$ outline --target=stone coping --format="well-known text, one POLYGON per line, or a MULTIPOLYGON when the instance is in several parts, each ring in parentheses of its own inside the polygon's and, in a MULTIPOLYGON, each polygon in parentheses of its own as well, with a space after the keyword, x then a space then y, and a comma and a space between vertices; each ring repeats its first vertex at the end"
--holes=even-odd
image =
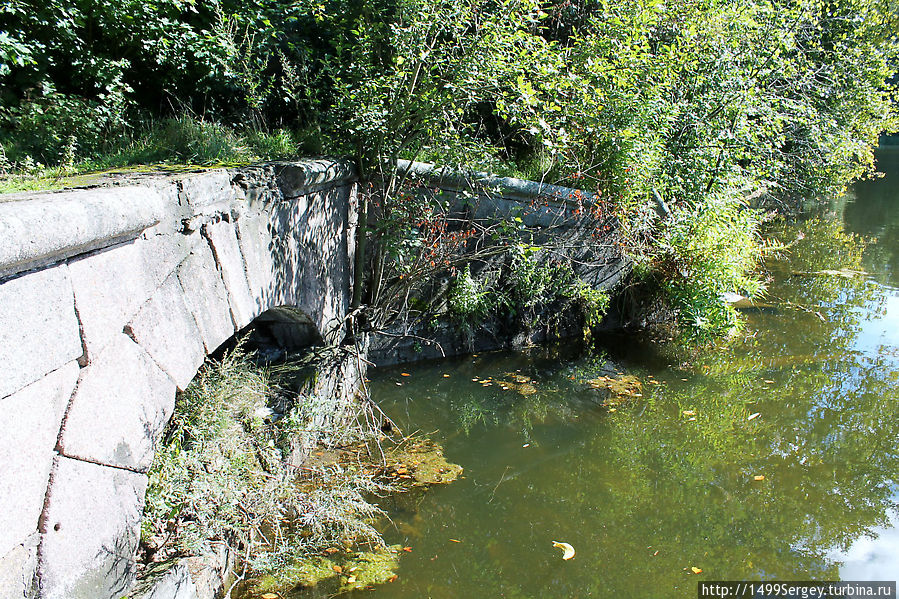
POLYGON ((149 188, 133 186, 94 190, 89 189, 37 195, 20 201, 0 203, 0 238, 4 239, 0 247, 0 279, 31 269, 61 261, 69 257, 135 238, 144 230, 158 223, 164 215, 165 203, 159 192, 149 188))
POLYGON ((479 171, 453 169, 449 167, 440 167, 432 163, 416 162, 400 159, 396 167, 400 174, 412 174, 424 178, 448 191, 458 191, 469 190, 477 193, 492 192, 505 199, 527 202, 537 199, 563 204, 575 204, 579 196, 584 203, 592 203, 597 201, 595 194, 581 190, 511 177, 502 177, 479 171))
MULTIPOLYGON (((211 187, 229 187, 259 168, 274 170, 284 197, 293 198, 354 180, 357 174, 353 161, 324 158, 292 161, 274 161, 243 167, 172 174, 167 173, 111 174, 92 181, 89 188, 14 194, 0 202, 0 280, 37 268, 42 268, 75 256, 135 239, 145 230, 172 216, 171 197, 165 198, 165 184, 176 185, 187 196, 200 194, 217 195, 211 187)), ((207 199, 187 197, 188 203, 201 205, 207 199)))

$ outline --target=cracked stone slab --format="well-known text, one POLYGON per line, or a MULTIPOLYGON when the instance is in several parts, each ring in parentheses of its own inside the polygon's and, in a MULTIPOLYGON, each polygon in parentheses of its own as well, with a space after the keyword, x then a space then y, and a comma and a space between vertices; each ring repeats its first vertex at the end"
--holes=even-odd
POLYGON ((37 530, 39 517, 42 510, 61 421, 79 376, 79 365, 73 361, 12 395, 0 400, 0 455, 0 555, 5 554, 37 530))
POLYGON ((255 306, 255 312, 261 313, 273 306, 278 305, 275 295, 275 266, 273 257, 277 240, 272 235, 272 216, 268 213, 262 213, 254 216, 241 218, 237 224, 238 228, 240 248, 245 261, 246 273, 255 306))
POLYGON ((144 254, 145 244, 131 242, 69 263, 69 270, 75 295, 75 300, 81 325, 86 357, 89 361, 120 333, 123 327, 151 295, 159 283, 145 265, 149 259, 144 254))
POLYGON ((204 234, 210 243, 217 263, 222 275, 228 294, 236 328, 241 329, 251 322, 258 314, 248 284, 243 256, 241 252, 234 226, 230 223, 223 221, 204 225, 203 230, 204 234))
POLYGON ((81 356, 83 352, 73 293, 67 266, 59 266, 31 273, 0 283, 0 362, 4 367, 4 373, 0 380, 0 398, 5 397, 42 377, 46 374, 81 356))
POLYGON ((133 338, 172 379, 179 389, 185 389, 206 357, 200 333, 194 320, 184 301, 184 293, 176 276, 172 274, 160 287, 125 328, 125 333, 133 338))
POLYGON ((134 555, 137 548, 147 477, 133 472, 71 459, 61 455, 56 466, 44 516, 38 566, 40 581, 40 595, 42 599, 120 599, 131 585, 134 577, 134 555))
POLYGON ((128 337, 121 333, 83 370, 79 384, 68 412, 59 442, 59 449, 63 455, 88 461, 143 472, 149 470, 159 438, 174 409, 176 387, 143 350, 128 337))
POLYGON ((221 274, 217 268, 211 249, 204 244, 195 248, 179 267, 177 275, 185 294, 185 303, 192 314, 201 334, 207 353, 210 353, 234 334, 235 329, 228 300, 228 295, 221 274))

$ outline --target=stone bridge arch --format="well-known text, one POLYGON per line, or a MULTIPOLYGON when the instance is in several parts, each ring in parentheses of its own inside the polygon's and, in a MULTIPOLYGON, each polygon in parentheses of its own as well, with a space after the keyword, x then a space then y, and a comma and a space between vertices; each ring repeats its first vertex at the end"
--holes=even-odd
POLYGON ((0 597, 37 595, 50 599, 119 598, 130 583, 149 466, 162 430, 172 414, 176 390, 186 388, 207 356, 258 317, 283 343, 332 343, 341 339, 351 295, 357 193, 350 163, 321 160, 166 176, 154 175, 94 189, 15 196, 0 202, 0 361, 7 370, 0 383, 0 597))

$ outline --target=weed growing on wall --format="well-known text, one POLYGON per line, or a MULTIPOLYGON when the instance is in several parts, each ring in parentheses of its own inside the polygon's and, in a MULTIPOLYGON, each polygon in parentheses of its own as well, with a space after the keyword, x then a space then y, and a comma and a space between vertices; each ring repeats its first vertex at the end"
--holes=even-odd
POLYGON ((247 557, 249 567, 261 572, 285 564, 297 556, 338 540, 351 539, 359 543, 382 544, 380 536, 369 521, 382 512, 365 498, 385 487, 358 471, 350 474, 337 465, 319 469, 300 468, 290 465, 290 433, 297 434, 298 423, 308 422, 310 418, 298 413, 300 406, 292 406, 282 418, 273 418, 270 403, 284 394, 267 371, 258 369, 239 349, 204 367, 188 388, 177 397, 175 413, 151 468, 142 533, 143 544, 152 555, 201 553, 210 541, 224 541, 247 557))

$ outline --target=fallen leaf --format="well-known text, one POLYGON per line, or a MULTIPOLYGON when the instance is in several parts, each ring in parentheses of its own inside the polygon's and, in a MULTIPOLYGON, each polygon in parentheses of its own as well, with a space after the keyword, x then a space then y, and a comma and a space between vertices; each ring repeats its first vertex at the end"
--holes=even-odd
POLYGON ((702 572, 703 570, 694 566, 692 568, 691 566, 691 571, 695 574, 703 573, 702 572))
POLYGON ((340 574, 343 572, 343 568, 342 567, 338 565, 334 565, 332 568, 333 571, 339 574, 340 574))
POLYGON ((762 381, 766 384, 772 385, 770 384, 775 384, 775 381, 771 380, 766 380, 762 381))
POLYGON ((388 581, 386 582, 391 583, 398 579, 398 575, 395 574, 386 580, 388 581))
POLYGON ((572 559, 575 555, 575 551, 573 547, 569 543, 553 541, 552 544, 554 548, 558 548, 563 549, 563 553, 562 560, 568 560, 572 559))
POLYGON ((443 378, 450 378, 450 375, 445 373, 443 374, 443 378))
POLYGON ((350 584, 355 583, 357 579, 356 578, 355 576, 349 576, 347 579, 347 583, 350 584))
POLYGON ((657 556, 659 554, 659 550, 656 550, 653 554, 653 556, 657 556))
POLYGON ((753 477, 755 481, 760 481, 765 480, 765 476, 763 475, 756 475, 753 477))
POLYGON ((747 417, 748 422, 749 421, 753 420, 761 415, 759 414, 761 413, 754 413, 747 417))
POLYGON ((332 547, 324 550, 325 553, 328 554, 333 554, 338 552, 340 550, 337 548, 332 547))
POLYGON ((450 538, 449 540, 452 542, 457 543, 461 543, 461 541, 456 539, 450 538))
POLYGON ((261 595, 260 594, 260 599, 279 599, 278 595, 274 593, 265 593, 261 595))
POLYGON ((402 551, 407 552, 412 552, 412 547, 407 546, 402 548, 402 551))
POLYGON ((694 416, 696 412, 694 411, 696 410, 685 410, 681 413, 686 416, 694 416))
POLYGON ((412 375, 410 374, 402 371, 401 376, 405 377, 409 377, 412 375))

